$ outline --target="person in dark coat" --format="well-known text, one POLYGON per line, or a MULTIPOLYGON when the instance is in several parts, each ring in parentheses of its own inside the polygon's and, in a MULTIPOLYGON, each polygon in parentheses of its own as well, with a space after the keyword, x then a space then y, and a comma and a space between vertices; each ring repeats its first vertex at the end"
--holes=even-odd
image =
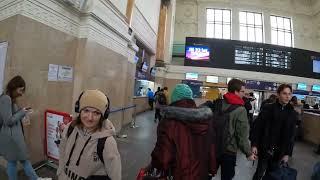
POLYGON ((255 126, 253 130, 253 135, 251 140, 252 146, 252 152, 258 155, 258 164, 256 172, 252 180, 260 180, 264 176, 265 172, 267 173, 273 170, 273 168, 280 164, 281 161, 287 163, 292 150, 292 140, 294 136, 295 127, 297 119, 297 115, 292 105, 289 103, 291 98, 292 92, 292 86, 285 84, 281 84, 277 90, 278 96, 278 100, 274 103, 265 105, 261 113, 258 118, 255 126))
POLYGON ((158 124, 157 139, 155 147, 151 155, 152 159, 150 166, 162 172, 167 176, 171 174, 175 180, 200 180, 207 179, 215 175, 217 170, 216 165, 215 151, 214 142, 212 142, 213 129, 210 124, 213 115, 210 108, 197 108, 193 99, 192 90, 186 84, 178 84, 175 88, 172 93, 170 106, 163 108, 162 112, 163 120, 158 124))
POLYGON ((260 111, 262 111, 262 110, 265 106, 265 105, 274 103, 277 99, 277 95, 273 94, 271 94, 268 99, 264 100, 261 104, 260 111))
POLYGON ((6 88, 5 93, 0 96, 0 122, 0 128, 1 126, 0 135, 0 156, 3 156, 7 161, 7 172, 9 180, 17 180, 17 163, 19 160, 23 167, 26 174, 30 180, 37 180, 38 177, 33 168, 30 162, 27 150, 27 146, 25 141, 22 122, 23 119, 29 111, 30 108, 19 108, 16 103, 16 99, 24 94, 26 86, 25 82, 21 76, 17 76, 10 80, 6 88))

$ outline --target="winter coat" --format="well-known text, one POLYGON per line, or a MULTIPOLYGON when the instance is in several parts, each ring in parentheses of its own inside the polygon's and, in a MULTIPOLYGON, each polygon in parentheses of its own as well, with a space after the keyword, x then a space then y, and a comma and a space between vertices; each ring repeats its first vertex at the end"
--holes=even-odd
POLYGON ((297 114, 291 104, 288 104, 284 106, 277 101, 276 103, 266 104, 259 115, 257 119, 253 130, 252 141, 252 146, 258 147, 259 152, 265 152, 270 150, 274 148, 275 150, 275 158, 279 160, 285 155, 290 155, 292 150, 292 140, 294 136, 295 127, 297 119, 297 114))
POLYGON ((158 124, 157 141, 155 147, 151 155, 152 159, 151 166, 165 172, 171 171, 171 172, 175 180, 191 180, 208 179, 209 174, 216 175, 216 162, 214 142, 212 142, 213 133, 210 127, 212 116, 212 112, 210 108, 196 108, 196 103, 192 100, 180 100, 162 109, 163 120, 158 124))
POLYGON ((247 112, 244 106, 244 101, 239 97, 233 93, 228 93, 224 95, 224 97, 225 101, 223 101, 222 110, 227 110, 227 108, 229 108, 231 104, 234 105, 238 105, 240 106, 229 114, 230 118, 229 125, 229 130, 228 141, 226 149, 229 152, 236 154, 238 149, 240 149, 247 157, 251 155, 251 149, 249 141, 249 126, 247 112))
POLYGON ((25 117, 26 113, 21 109, 19 109, 17 105, 13 103, 10 96, 6 95, 2 95, 0 98, 0 124, 2 124, 2 127, 0 131, 0 155, 4 157, 7 161, 13 160, 11 161, 24 160, 28 160, 29 156, 27 151, 27 147, 24 136, 23 132, 23 128, 21 120, 25 117))
POLYGON ((115 128, 109 120, 105 120, 102 129, 90 135, 85 134, 82 129, 76 126, 68 138, 67 133, 70 124, 65 128, 62 137, 61 143, 59 147, 59 167, 57 173, 59 180, 70 180, 74 178, 78 180, 85 179, 89 176, 96 175, 108 175, 111 180, 121 180, 121 162, 120 155, 118 151, 117 144, 113 136, 115 133, 115 128), (104 148, 103 153, 104 164, 98 157, 97 153, 97 149, 98 139, 103 137, 107 137, 104 148), (67 165, 68 159, 70 159, 70 163, 68 167, 67 165), (72 153, 72 151, 74 145, 74 149, 72 153))

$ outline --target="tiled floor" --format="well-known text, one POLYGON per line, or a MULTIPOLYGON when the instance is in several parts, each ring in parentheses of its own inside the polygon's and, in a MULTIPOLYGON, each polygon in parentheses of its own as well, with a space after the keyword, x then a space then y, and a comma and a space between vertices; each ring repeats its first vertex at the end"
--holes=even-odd
MULTIPOLYGON (((150 161, 150 154, 154 146, 156 138, 156 123, 154 123, 153 118, 154 117, 153 112, 147 112, 142 114, 137 117, 137 124, 139 127, 134 129, 127 127, 129 128, 124 129, 123 134, 127 134, 129 136, 124 139, 118 139, 118 145, 122 158, 122 162, 123 180, 135 180, 137 174, 140 168, 147 166, 150 161)), ((297 143, 295 149, 293 158, 291 162, 292 167, 296 168, 298 171, 298 180, 310 180, 312 168, 315 163, 320 161, 320 156, 314 155, 312 151, 315 148, 305 143, 297 143)), ((239 154, 237 162, 236 173, 234 180, 250 180, 256 168, 252 166, 252 162, 248 162, 243 155, 239 154)), ((54 177, 55 170, 47 168, 43 168, 37 171, 38 174, 43 177, 54 177)), ((3 168, 0 167, 0 180, 6 180, 5 172, 3 168)), ((19 172, 19 176, 21 180, 27 180, 23 172, 19 172)), ((220 180, 219 172, 217 176, 213 180, 220 180)))

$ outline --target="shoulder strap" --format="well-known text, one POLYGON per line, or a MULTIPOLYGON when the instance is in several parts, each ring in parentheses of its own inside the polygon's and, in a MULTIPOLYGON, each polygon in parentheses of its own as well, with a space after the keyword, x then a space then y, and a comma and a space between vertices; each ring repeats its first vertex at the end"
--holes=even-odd
POLYGON ((69 127, 68 126, 67 134, 67 138, 69 138, 69 137, 72 133, 74 129, 74 127, 71 123, 69 127))
POLYGON ((241 106, 239 105, 231 105, 223 112, 225 113, 229 113, 235 110, 239 107, 241 106))
POLYGON ((103 137, 105 138, 100 138, 98 139, 97 150, 97 154, 99 158, 103 164, 105 163, 104 160, 103 156, 103 152, 105 145, 105 144, 107 137, 103 137))

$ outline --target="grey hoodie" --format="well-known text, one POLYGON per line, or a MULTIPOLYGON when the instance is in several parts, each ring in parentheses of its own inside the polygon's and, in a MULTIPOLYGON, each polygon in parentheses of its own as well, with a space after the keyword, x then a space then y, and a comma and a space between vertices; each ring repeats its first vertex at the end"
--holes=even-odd
POLYGON ((89 176, 94 175, 107 175, 113 180, 121 180, 121 162, 120 155, 118 151, 117 144, 113 136, 115 133, 115 129, 113 125, 109 120, 105 120, 104 124, 102 129, 90 135, 86 135, 81 129, 76 126, 73 131, 68 138, 66 136, 68 128, 70 124, 65 128, 62 137, 61 143, 59 149, 59 155, 60 153, 59 162, 59 167, 57 173, 59 180, 83 180, 89 176), (106 140, 104 149, 103 154, 105 165, 100 161, 97 154, 97 148, 98 138, 108 137, 106 140), (67 166, 67 162, 70 157, 69 167, 67 166), (73 153, 70 151, 75 144, 73 153), (77 141, 76 139, 77 133, 78 134, 77 141))

